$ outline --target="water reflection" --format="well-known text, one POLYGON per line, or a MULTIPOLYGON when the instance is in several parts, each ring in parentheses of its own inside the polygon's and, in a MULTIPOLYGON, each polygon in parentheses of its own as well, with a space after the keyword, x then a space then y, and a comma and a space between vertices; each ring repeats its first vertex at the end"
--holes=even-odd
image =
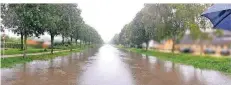
POLYGON ((160 60, 155 57, 151 56, 147 57, 147 55, 141 55, 134 53, 130 52, 132 53, 127 55, 129 56, 132 55, 134 60, 130 65, 131 69, 133 69, 134 73, 132 74, 135 75, 136 79, 136 83, 139 85, 230 85, 231 83, 231 77, 222 73, 216 71, 208 70, 203 70, 195 68, 191 66, 184 65, 178 64, 172 63, 174 62, 160 60), (134 68, 135 65, 138 68, 134 68), (138 67, 142 67, 141 69, 138 67))
POLYGON ((118 49, 113 47, 109 45, 105 45, 100 48, 92 48, 80 53, 73 53, 65 57, 59 57, 46 61, 35 61, 27 63, 17 65, 13 68, 7 69, 1 69, 1 81, 2 85, 231 85, 231 77, 222 73, 216 71, 208 70, 203 70, 195 68, 191 66, 176 64, 172 62, 168 61, 164 61, 152 56, 143 55, 118 49))
POLYGON ((120 55, 118 50, 115 48, 108 45, 101 47, 98 54, 96 58, 91 64, 87 66, 87 69, 80 78, 81 79, 79 84, 82 85, 133 85, 132 77, 130 73, 131 73, 126 64, 121 61, 120 57, 117 57, 120 55))

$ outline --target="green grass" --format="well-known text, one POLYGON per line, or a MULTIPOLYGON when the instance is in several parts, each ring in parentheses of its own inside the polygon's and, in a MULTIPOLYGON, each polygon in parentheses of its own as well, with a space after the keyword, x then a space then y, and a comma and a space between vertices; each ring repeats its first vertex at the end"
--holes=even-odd
MULTIPOLYGON (((3 51, 4 50, 1 50, 1 54, 8 55, 21 54, 23 54, 23 51, 19 49, 9 48, 8 49, 3 51)), ((45 52, 49 52, 50 50, 51 49, 47 49, 47 51, 44 51, 44 49, 40 48, 41 49, 37 48, 28 48, 27 51, 27 53, 36 53, 45 52)), ((61 50, 63 49, 54 49, 54 51, 61 50)))
MULTIPOLYGON (((1 50, 1 54, 6 55, 22 54, 23 54, 23 50, 13 48, 9 48, 6 50, 1 50)), ((43 51, 45 50, 42 48, 38 48, 28 47, 27 52, 28 53, 37 53, 46 52, 50 52, 51 50, 52 49, 47 49, 47 51, 43 51)), ((65 50, 70 50, 70 47, 62 46, 55 46, 54 51, 65 50)), ((73 46, 72 45, 73 49, 77 49, 75 48, 80 46, 78 46, 74 45, 73 46)), ((88 46, 89 45, 85 45, 85 47, 94 47, 92 45, 88 46)))
POLYGON ((153 51, 146 51, 142 49, 131 48, 127 48, 119 47, 120 48, 134 52, 135 52, 148 55, 153 56, 154 56, 160 59, 167 60, 178 63, 184 64, 191 65, 197 68, 206 69, 210 69, 219 71, 227 73, 229 73, 230 75, 231 71, 231 58, 225 57, 218 58, 216 57, 207 56, 203 56, 187 54, 179 53, 178 54, 172 53, 168 53, 155 51, 151 50, 153 51))
MULTIPOLYGON (((70 50, 70 48, 75 49, 80 47, 80 46, 78 43, 77 45, 74 43, 73 42, 71 47, 69 44, 63 45, 58 45, 54 46, 54 51, 65 50, 70 50)), ((23 54, 23 50, 18 49, 14 48, 8 48, 5 50, 1 49, 1 54, 4 55, 10 55, 19 54, 23 54)), ((43 51, 45 50, 42 48, 36 48, 32 46, 28 46, 27 51, 27 53, 37 53, 46 52, 50 52, 51 50, 52 49, 47 49, 47 51, 43 51)), ((96 45, 91 44, 93 45, 85 45, 83 43, 81 47, 83 48, 90 47, 91 48, 95 46, 96 45)))
MULTIPOLYGON (((34 60, 48 60, 59 56, 63 56, 67 55, 71 53, 70 51, 65 51, 67 52, 59 52, 52 54, 46 54, 38 55, 28 56, 25 58, 21 57, 23 56, 17 57, 2 58, 1 59, 1 68, 8 68, 12 67, 17 64, 21 63, 30 62, 34 60)), ((79 48, 77 49, 73 49, 72 53, 73 52, 79 52, 83 50, 85 48, 79 48)))

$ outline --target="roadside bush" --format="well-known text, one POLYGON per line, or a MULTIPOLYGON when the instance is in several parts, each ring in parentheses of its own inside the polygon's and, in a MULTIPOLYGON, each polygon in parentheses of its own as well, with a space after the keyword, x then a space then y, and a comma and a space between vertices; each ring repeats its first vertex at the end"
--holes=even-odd
MULTIPOLYGON (((1 43, 1 47, 7 48, 11 48, 20 49, 21 48, 21 44, 19 43, 7 42, 5 43, 1 43)), ((42 42, 38 43, 40 44, 34 45, 28 45, 28 47, 37 48, 42 48, 42 42)))
POLYGON ((20 43, 16 43, 6 42, 5 44, 4 42, 4 46, 2 42, 1 44, 1 47, 10 48, 15 48, 19 49, 21 46, 21 44, 20 43))
MULTIPOLYGON (((55 46, 54 44, 54 49, 61 49, 65 50, 70 49, 70 46, 67 44, 61 45, 63 44, 56 44, 55 46)), ((50 46, 49 48, 51 48, 50 46)))

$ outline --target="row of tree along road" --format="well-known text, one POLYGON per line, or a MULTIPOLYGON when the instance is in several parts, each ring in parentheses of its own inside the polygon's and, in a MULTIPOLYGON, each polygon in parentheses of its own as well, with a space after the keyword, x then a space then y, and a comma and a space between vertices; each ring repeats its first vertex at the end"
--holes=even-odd
MULTIPOLYGON (((26 42, 29 36, 35 36, 37 37, 44 34, 45 32, 49 33, 51 41, 51 53, 53 54, 54 37, 58 35, 61 35, 63 39, 63 44, 65 38, 70 38, 71 42, 75 39, 75 41, 80 40, 80 44, 82 43, 95 44, 99 44, 103 42, 100 36, 96 30, 92 27, 84 23, 83 19, 81 16, 81 10, 79 9, 77 4, 1 4, 1 16, 2 22, 1 20, 2 25, 1 27, 12 30, 15 33, 21 36, 21 49, 24 50, 24 57, 26 56, 27 44, 26 42)), ((72 45, 72 43, 69 44, 72 45)))
MULTIPOLYGON (((196 42, 200 42, 203 40, 207 40, 211 38, 207 35, 209 34, 205 32, 202 32, 207 29, 211 29, 212 26, 208 20, 201 16, 201 13, 208 8, 212 4, 145 4, 144 8, 136 14, 135 18, 129 23, 124 26, 120 33, 115 35, 111 42, 115 44, 121 44, 125 46, 132 47, 136 47, 140 48, 142 47, 142 43, 146 43, 146 49, 148 49, 148 44, 150 40, 154 40, 158 42, 161 42, 162 40, 173 39, 172 52, 174 52, 175 44, 183 37, 187 30, 189 30, 192 37, 195 41, 196 42)), ((219 31, 215 33, 221 34, 220 30, 216 30, 219 31)))

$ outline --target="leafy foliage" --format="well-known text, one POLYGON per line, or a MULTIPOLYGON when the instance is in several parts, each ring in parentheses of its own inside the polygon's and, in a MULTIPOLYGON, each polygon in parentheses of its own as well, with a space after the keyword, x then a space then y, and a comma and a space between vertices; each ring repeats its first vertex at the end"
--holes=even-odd
POLYGON ((25 40, 20 42, 24 44, 24 54, 26 54, 27 45, 26 43, 27 37, 32 36, 37 36, 44 34, 44 32, 48 32, 50 34, 51 38, 51 53, 53 53, 53 49, 54 39, 55 36, 60 35, 64 36, 66 38, 70 38, 71 42, 70 45, 72 45, 72 39, 88 42, 89 44, 93 44, 95 43, 99 44, 103 42, 100 36, 96 30, 92 27, 89 26, 85 24, 81 16, 81 10, 79 9, 77 4, 1 4, 1 16, 3 25, 8 29, 12 30, 16 33, 21 35, 21 40, 25 40))
MULTIPOLYGON (((140 47, 141 43, 146 43, 146 50, 148 46, 148 41, 153 40, 160 42, 168 39, 172 39, 173 40, 173 44, 172 51, 174 51, 174 46, 184 35, 187 30, 190 30, 192 36, 195 40, 199 38, 204 38, 202 39, 208 38, 206 34, 205 34, 199 29, 207 29, 208 25, 205 19, 204 19, 200 16, 204 9, 211 5, 207 4, 145 4, 144 8, 136 14, 135 18, 128 24, 124 26, 119 35, 119 43, 116 44, 121 44, 125 46, 134 47, 140 47)), ((117 39, 112 39, 115 40, 117 39)))

